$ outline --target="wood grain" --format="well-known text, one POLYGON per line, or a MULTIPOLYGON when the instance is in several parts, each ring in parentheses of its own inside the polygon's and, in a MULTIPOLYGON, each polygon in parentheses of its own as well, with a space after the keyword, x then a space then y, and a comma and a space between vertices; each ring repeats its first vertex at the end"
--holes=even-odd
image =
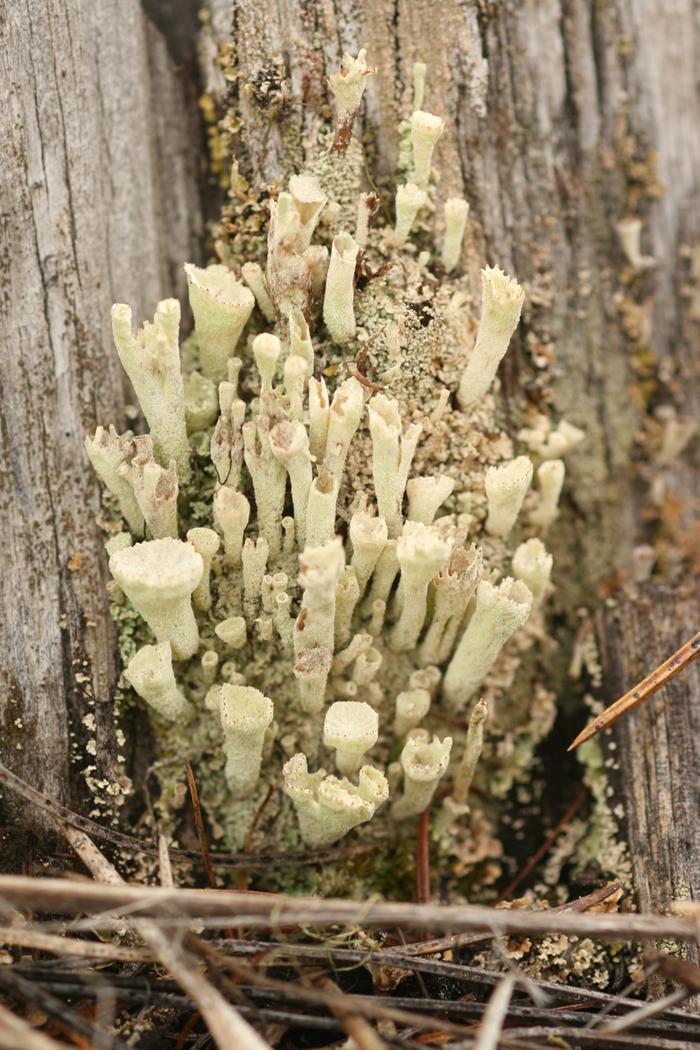
MULTIPOLYGON (((695 662, 640 707, 619 721, 611 731, 620 759, 618 790, 625 807, 628 840, 640 910, 667 913, 673 901, 700 900, 700 824, 700 666, 695 662)), ((598 616, 598 634, 607 692, 612 696, 662 661, 700 624, 700 598, 697 587, 688 587, 680 593, 654 585, 638 597, 598 616)), ((697 946, 688 949, 697 960, 697 946)))
MULTIPOLYGON (((115 678, 114 637, 105 595, 102 538, 95 524, 100 494, 83 449, 84 434, 98 423, 126 426, 124 406, 131 398, 110 341, 109 308, 114 299, 131 302, 136 319, 151 315, 158 298, 182 290, 181 263, 198 251, 201 220, 197 183, 196 125, 164 42, 134 0, 13 1, 0 16, 0 82, 4 86, 0 129, 0 246, 3 278, 0 287, 0 361, 2 389, 0 416, 0 555, 3 603, 0 673, 0 749, 7 764, 50 796, 74 803, 84 792, 82 772, 89 766, 98 782, 112 779, 115 747, 112 693, 115 678), (81 720, 92 713, 96 721, 89 730, 81 720), (88 738, 94 740, 94 757, 85 750, 88 738)), ((7 798, 1 851, 9 862, 15 824, 24 813, 7 798)))

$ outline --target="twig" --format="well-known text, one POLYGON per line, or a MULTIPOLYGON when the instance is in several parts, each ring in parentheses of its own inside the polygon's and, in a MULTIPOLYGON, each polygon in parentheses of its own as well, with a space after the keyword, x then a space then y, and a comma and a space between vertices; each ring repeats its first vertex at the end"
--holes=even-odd
MULTIPOLYGON (((96 1050, 127 1050, 125 1043, 99 1027, 88 1022, 78 1014, 67 1008, 63 1002, 36 982, 31 981, 16 972, 15 967, 3 966, 0 970, 0 987, 12 997, 38 1008, 57 1022, 69 1033, 73 1032, 89 1040, 96 1050)), ((25 1045, 20 1042, 13 1045, 12 1050, 25 1045)))
POLYGON ((585 911, 602 903, 613 894, 621 890, 622 884, 616 881, 612 881, 592 892, 584 896, 565 903, 551 910, 558 912, 566 912, 570 911, 581 912, 585 911))
MULTIPOLYGON (((485 1003, 464 999, 417 999, 411 996, 392 996, 363 995, 357 999, 353 994, 351 1001, 414 1011, 418 1009, 428 1025, 436 1023, 436 1017, 479 1023, 486 1007, 485 1003)), ((597 1003, 587 1002, 585 1011, 570 1005, 553 1008, 511 1002, 508 1012, 508 1022, 566 1025, 590 1030, 600 1020, 600 1015, 589 1012, 597 1003)), ((151 1004, 177 1007, 188 1002, 173 981, 161 979, 154 983, 149 975, 127 978, 109 977, 123 1002, 145 1001, 151 1004)), ((665 1011, 662 1019, 641 1021, 639 1030, 679 1039, 685 1037, 687 1042, 700 1042, 700 1016, 676 1009, 665 1011)), ((252 1002, 244 1004, 254 1018, 272 1006, 293 1005, 299 1001, 298 985, 290 981, 276 988, 240 984, 235 987, 252 1002)), ((85 997, 95 993, 89 984, 79 984, 79 974, 47 975, 42 974, 38 977, 62 997, 85 997)), ((488 973, 494 987, 503 979, 503 973, 488 973)), ((527 991, 522 975, 514 974, 516 985, 527 991)), ((640 1002, 627 1000, 624 1005, 638 1006, 640 1002)), ((305 979, 316 978, 314 973, 304 975, 305 979)), ((565 988, 565 993, 575 993, 576 989, 565 988)), ((610 997, 617 1008, 620 1001, 610 997)), ((236 1006, 243 1011, 244 1003, 236 1006)), ((301 1017, 305 1016, 300 1004, 301 1017)), ((89 974, 82 979, 89 980, 89 974)))
MULTIPOLYGON (((474 945, 490 939, 490 935, 486 934, 477 935, 467 933, 453 935, 426 941, 420 941, 397 946, 390 946, 384 951, 398 953, 404 956, 422 956, 474 945)), ((601 903, 615 892, 620 889, 620 883, 613 882, 585 896, 558 906, 549 911, 556 913, 571 911, 582 912, 601 903)))
POLYGON ((603 1029, 607 1032, 622 1032, 636 1026, 639 1022, 655 1016, 700 992, 700 967, 689 961, 680 959, 663 952, 650 953, 645 958, 645 967, 648 975, 659 971, 663 976, 683 985, 683 987, 672 992, 666 996, 648 1003, 641 1007, 605 1024, 603 1029))
POLYGON ((493 991, 483 1015, 477 1037, 473 1044, 473 1050, 497 1050, 500 1037, 514 988, 516 978, 511 974, 507 974, 493 991))
POLYGON ((72 1050, 69 1046, 63 1042, 59 1043, 34 1029, 25 1021, 4 1006, 0 1003, 0 1050, 16 1050, 21 1046, 25 1050, 72 1050))
MULTIPOLYGON (((554 910, 504 909, 472 904, 448 905, 374 901, 286 897, 280 894, 252 894, 229 890, 165 889, 153 886, 108 886, 76 880, 0 875, 0 899, 11 905, 67 914, 110 912, 123 915, 126 910, 141 917, 159 917, 165 925, 190 924, 193 919, 260 928, 274 928, 304 925, 322 926, 335 924, 382 928, 431 929, 480 932, 495 936, 514 934, 546 935, 552 933, 615 940, 655 940, 669 938, 695 942, 698 923, 692 918, 674 915, 559 912, 554 910)), ((100 928, 100 918, 91 921, 91 928, 100 928)))
POLYGON ((691 993, 686 987, 673 992, 662 998, 647 1003, 641 1007, 613 1020, 608 1021, 600 1029, 606 1033, 619 1033, 629 1030, 637 1025, 641 1021, 652 1018, 687 999, 691 993))
POLYGON ((639 683, 607 708, 582 730, 569 746, 568 751, 573 750, 646 700, 688 666, 700 653, 700 632, 697 632, 694 636, 639 683))
MULTIPOLYGON (((290 1009, 284 1010, 266 1005, 237 1005, 237 1009, 245 1016, 256 1018, 262 1016, 271 1021, 291 1024, 299 1028, 316 1028, 328 1030, 342 1031, 339 1022, 333 1018, 311 1014, 300 1006, 298 1010, 290 1009)), ((151 979, 145 979, 143 988, 136 990, 126 989, 120 992, 120 998, 129 1002, 143 1002, 150 1007, 155 1006, 180 1009, 187 1007, 191 1000, 181 992, 163 992, 158 990, 162 984, 171 985, 175 982, 159 981, 155 984, 151 979)), ((66 995, 88 995, 92 992, 89 985, 63 983, 58 988, 66 995)), ((276 999, 274 993, 263 989, 245 989, 265 999, 276 999)), ((289 989, 288 999, 296 999, 293 984, 289 989)), ((352 1008, 352 997, 345 996, 350 999, 347 1007, 352 1008)), ((11 1050, 18 1050, 13 1042, 11 1050)), ((0 1049, 5 1049, 0 1042, 0 1049)))
POLYGON ((208 882, 211 888, 216 888, 217 884, 210 857, 197 785, 193 770, 190 761, 186 759, 186 770, 188 785, 192 802, 196 829, 208 882))
MULTIPOLYGON (((241 975, 255 987, 274 990, 281 994, 324 1006, 331 1010, 335 1007, 341 1010, 351 1009, 357 1014, 372 1018, 383 1018, 421 1030, 431 1030, 435 1024, 434 1019, 425 1017, 420 1013, 381 1004, 375 996, 353 996, 351 999, 343 993, 326 990, 322 991, 304 984, 297 984, 291 989, 288 983, 268 976, 259 972, 251 966, 238 960, 221 954, 214 949, 209 942, 199 940, 199 948, 206 957, 214 957, 221 966, 241 975)), ((468 1033, 464 1026, 441 1020, 441 1028, 456 1035, 464 1035, 468 1033)))
MULTIPOLYGON (((123 850, 152 856, 158 856, 158 848, 147 842, 103 826, 88 818, 82 816, 42 794, 0 763, 0 784, 17 793, 53 817, 71 826, 78 827, 92 837, 106 841, 123 850)), ((210 853, 210 859, 216 866, 235 868, 258 868, 311 865, 318 865, 362 855, 375 850, 376 846, 361 844, 319 851, 303 851, 292 853, 260 853, 253 856, 243 853, 210 853)), ((178 860, 201 862, 201 851, 171 848, 170 856, 178 860)))
POLYGON ((158 844, 159 873, 161 886, 168 888, 173 888, 174 882, 172 868, 167 840, 164 835, 159 835, 158 844))
MULTIPOLYGON (((144 938, 161 962, 198 1007, 217 1046, 222 1050, 226 1050, 233 1045, 242 1050, 270 1050, 269 1046, 237 1011, 206 979, 198 970, 188 964, 186 955, 179 950, 174 939, 164 934, 155 922, 149 921, 134 922, 134 927, 144 938)), ((120 875, 84 832, 64 825, 59 825, 68 840, 95 878, 106 884, 102 888, 126 888, 120 875)), ((171 896, 181 891, 161 890, 171 896)))
POLYGON ((147 949, 125 947, 121 945, 92 941, 46 933, 27 927, 0 927, 0 945, 11 947, 19 947, 61 955, 106 961, 133 962, 140 963, 152 961, 152 955, 147 949))
POLYGON ((356 379, 364 386, 373 392, 382 392, 386 387, 369 380, 365 374, 361 372, 356 361, 351 361, 346 365, 348 374, 356 379))
MULTIPOLYGON (((355 1010, 353 997, 346 995, 347 1005, 344 1009, 335 1005, 330 1005, 330 1010, 340 1023, 346 1034, 359 1050, 386 1050, 386 1045, 376 1032, 363 1017, 357 1015, 355 1010)), ((322 989, 342 994, 336 984, 329 978, 325 978, 319 983, 322 989)))
POLYGON ((551 847, 563 830, 568 826, 584 803, 588 795, 587 787, 582 787, 559 821, 546 837, 539 847, 499 896, 499 902, 510 898, 518 887, 531 873, 549 851, 551 847))
MULTIPOLYGON (((547 1045, 557 1046, 556 1039, 575 1042, 564 1042, 565 1047, 571 1045, 582 1048, 592 1047, 601 1050, 613 1050, 618 1047, 632 1050, 679 1050, 679 1044, 676 1040, 665 1039, 658 1036, 645 1037, 637 1034, 633 1036, 617 1035, 573 1028, 537 1026, 508 1029, 507 1037, 502 1038, 501 1047, 516 1050, 542 1050, 542 1040, 547 1040, 547 1045), (532 1043, 528 1040, 539 1040, 532 1043)), ((680 1046, 685 1048, 681 1042, 680 1046)))

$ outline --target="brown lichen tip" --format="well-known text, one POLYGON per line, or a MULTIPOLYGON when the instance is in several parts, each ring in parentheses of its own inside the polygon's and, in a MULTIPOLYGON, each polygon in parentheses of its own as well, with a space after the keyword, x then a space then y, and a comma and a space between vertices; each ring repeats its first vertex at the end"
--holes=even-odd
POLYGON ((692 638, 644 679, 607 708, 579 733, 566 750, 573 750, 641 704, 687 667, 700 653, 700 632, 697 632, 692 638))
POLYGON ((348 53, 343 54, 340 70, 329 77, 328 82, 336 103, 336 128, 331 151, 341 155, 346 151, 351 137, 354 120, 358 112, 364 91, 367 77, 377 71, 366 64, 366 49, 361 49, 355 59, 348 53))

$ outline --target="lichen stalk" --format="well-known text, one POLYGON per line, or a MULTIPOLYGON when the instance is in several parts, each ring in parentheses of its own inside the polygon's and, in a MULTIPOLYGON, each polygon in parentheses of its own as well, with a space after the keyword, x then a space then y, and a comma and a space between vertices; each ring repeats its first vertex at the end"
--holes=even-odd
POLYGON ((167 299, 158 304, 152 324, 146 322, 135 336, 132 329, 132 312, 127 304, 115 304, 112 308, 112 332, 119 358, 132 383, 139 403, 148 423, 156 457, 162 465, 168 465, 173 458, 177 463, 179 479, 185 481, 190 477, 190 449, 187 435, 183 384, 180 365, 179 342, 180 305, 177 300, 167 299))
POLYGON ((530 614, 532 606, 532 595, 524 583, 506 577, 496 586, 485 579, 481 581, 476 592, 476 606, 444 676, 442 694, 448 709, 455 711, 462 710, 474 692, 482 683, 503 647, 517 629, 523 626, 530 614))
POLYGON ((482 272, 482 311, 477 337, 459 386, 458 399, 460 405, 465 411, 486 394, 493 382, 499 364, 505 354, 520 317, 525 292, 516 281, 505 274, 498 268, 486 267, 482 272))

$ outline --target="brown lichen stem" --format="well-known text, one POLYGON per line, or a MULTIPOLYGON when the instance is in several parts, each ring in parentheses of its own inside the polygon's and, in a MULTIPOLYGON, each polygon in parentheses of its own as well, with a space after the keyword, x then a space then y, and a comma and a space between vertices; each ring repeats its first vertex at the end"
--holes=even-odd
MULTIPOLYGON (((243 852, 249 854, 252 850, 252 845, 254 836, 264 811, 268 804, 274 792, 274 788, 273 784, 269 784, 268 789, 264 797, 258 806, 251 822, 245 841, 243 852)), ((239 889, 243 891, 248 888, 249 873, 245 868, 240 872, 239 879, 239 889)))

